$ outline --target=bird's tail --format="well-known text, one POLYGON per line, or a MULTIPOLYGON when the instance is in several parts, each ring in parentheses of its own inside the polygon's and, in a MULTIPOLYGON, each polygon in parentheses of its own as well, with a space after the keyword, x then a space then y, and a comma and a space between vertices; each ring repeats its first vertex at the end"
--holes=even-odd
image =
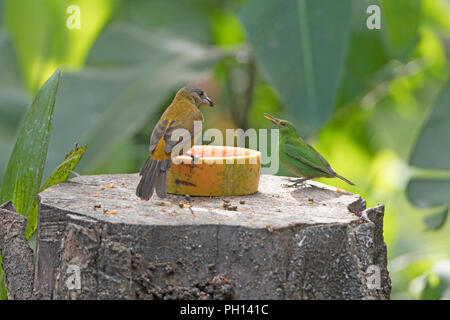
POLYGON ((354 184, 355 186, 355 184, 342 176, 340 176, 340 175, 336 173, 336 174, 335 176, 340 179, 353 186, 354 184))
POLYGON ((162 198, 166 197, 166 171, 170 168, 171 164, 171 159, 161 160, 154 160, 149 157, 141 169, 140 172, 141 179, 137 187, 136 191, 136 195, 143 200, 148 200, 152 197, 154 189, 156 189, 156 192, 159 197, 162 198))

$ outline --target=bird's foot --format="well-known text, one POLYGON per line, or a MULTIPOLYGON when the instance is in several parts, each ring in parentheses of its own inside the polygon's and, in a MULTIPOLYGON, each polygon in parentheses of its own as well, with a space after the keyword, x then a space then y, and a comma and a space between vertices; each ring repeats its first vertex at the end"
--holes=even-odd
POLYGON ((288 187, 296 187, 300 185, 304 185, 305 183, 308 179, 302 178, 298 179, 289 179, 287 180, 293 184, 288 184, 284 186, 288 187))

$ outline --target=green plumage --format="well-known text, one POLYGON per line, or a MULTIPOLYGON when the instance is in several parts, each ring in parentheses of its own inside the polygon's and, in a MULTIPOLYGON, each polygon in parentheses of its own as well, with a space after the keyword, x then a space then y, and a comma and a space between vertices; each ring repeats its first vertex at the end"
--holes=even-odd
POLYGON ((277 126, 280 130, 279 143, 279 152, 280 160, 287 169, 297 176, 307 180, 322 177, 334 178, 336 177, 346 182, 351 185, 355 185, 352 182, 341 176, 334 171, 326 160, 312 147, 303 140, 298 134, 294 126, 288 121, 278 119, 266 113, 265 117, 277 126))

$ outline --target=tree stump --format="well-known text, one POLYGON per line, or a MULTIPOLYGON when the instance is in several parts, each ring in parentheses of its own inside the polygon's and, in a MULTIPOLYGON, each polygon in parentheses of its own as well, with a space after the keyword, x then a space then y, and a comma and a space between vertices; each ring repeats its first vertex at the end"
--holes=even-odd
POLYGON ((390 281, 386 265, 386 248, 383 238, 383 205, 366 210, 364 200, 359 196, 315 182, 307 182, 304 186, 296 188, 285 187, 286 177, 262 175, 258 192, 254 195, 234 197, 189 197, 170 195, 163 200, 155 196, 148 202, 139 200, 134 193, 139 179, 137 174, 117 175, 82 176, 54 186, 40 193, 34 285, 34 296, 39 299, 365 299, 390 299, 390 281))

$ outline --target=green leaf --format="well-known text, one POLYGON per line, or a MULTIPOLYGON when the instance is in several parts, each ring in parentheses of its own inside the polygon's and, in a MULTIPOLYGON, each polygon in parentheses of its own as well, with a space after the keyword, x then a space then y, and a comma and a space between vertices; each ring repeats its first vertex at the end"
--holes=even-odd
POLYGON ((61 163, 53 172, 43 185, 41 189, 41 192, 55 184, 60 183, 66 181, 72 172, 81 160, 86 152, 87 146, 88 145, 80 146, 76 144, 74 149, 69 152, 61 163))
POLYGON ((26 91, 22 83, 20 76, 20 70, 11 40, 8 34, 0 27, 0 186, 2 179, 3 173, 5 169, 10 155, 14 145, 13 143, 16 139, 17 130, 25 112, 31 101, 31 98, 26 91))
POLYGON ((388 63, 390 58, 384 46, 381 34, 378 30, 371 30, 367 28, 367 18, 370 16, 366 13, 367 7, 371 4, 379 4, 378 0, 369 2, 358 0, 353 2, 351 18, 351 33, 348 52, 346 58, 344 71, 339 92, 339 99, 338 106, 341 106, 355 98, 358 98, 376 85, 374 82, 374 75, 378 72, 388 63))
POLYGON ((443 170, 450 170, 450 145, 449 141, 450 133, 450 80, 444 87, 431 112, 418 138, 410 158, 410 165, 419 167, 443 170))
MULTIPOLYGON (((450 80, 444 87, 433 108, 418 138, 410 158, 410 165, 427 169, 432 169, 427 176, 422 175, 413 178, 409 181, 406 192, 409 199, 413 204, 419 207, 428 208, 450 205, 450 146, 449 142, 450 132, 450 80), (438 175, 438 178, 432 177, 438 175)), ((438 215, 445 221, 446 215, 438 215)))
MULTIPOLYGON (((53 172, 45 182, 41 188, 41 192, 55 184, 63 182, 67 180, 72 172, 75 168, 84 155, 86 151, 87 146, 80 147, 76 144, 75 148, 66 155, 64 159, 61 163, 53 172)), ((36 229, 37 225, 38 207, 37 199, 36 197, 31 208, 28 214, 28 223, 26 231, 26 238, 28 239, 32 236, 36 229)))
POLYGON ((418 42, 418 30, 421 14, 421 0, 380 0, 381 4, 384 26, 382 22, 383 37, 385 45, 391 55, 405 61, 418 42))
POLYGON ((118 0, 60 0, 56 1, 50 0, 4 0, 5 21, 6 27, 12 36, 21 66, 27 88, 34 94, 41 85, 53 72, 59 66, 74 68, 80 67, 84 61, 91 45, 102 28, 110 17, 118 0), (66 24, 70 14, 67 13, 67 8, 71 5, 76 5, 80 8, 81 18, 81 24, 80 29, 69 29, 66 24))
POLYGON ((290 107, 297 119, 301 119, 303 127, 308 126, 309 129, 317 128, 324 124, 332 113, 334 107, 350 33, 351 0, 292 0, 282 1, 260 0, 251 0, 243 7, 240 13, 240 17, 247 32, 247 37, 253 48, 255 55, 264 74, 277 90, 285 104, 290 107))
POLYGON ((120 21, 125 21, 133 24, 143 29, 152 30, 152 33, 162 35, 160 36, 177 34, 181 39, 186 39, 200 43, 207 44, 210 40, 211 36, 209 31, 210 27, 210 22, 206 13, 218 4, 208 0, 193 1, 189 0, 161 1, 134 0, 132 1, 123 2, 117 14, 120 21))
POLYGON ((406 63, 417 45, 419 38, 418 28, 420 20, 421 9, 420 0, 401 0, 397 1, 371 0, 352 0, 351 35, 349 49, 346 60, 339 96, 338 107, 345 107, 353 100, 358 105, 366 107, 369 102, 371 107, 377 102, 374 95, 381 82, 388 82, 393 78, 397 76, 396 71, 401 63, 395 60, 399 59, 406 63), (381 10, 381 30, 375 29, 371 30, 367 28, 367 20, 371 14, 367 13, 367 8, 371 5, 378 5, 381 10), (360 99, 368 93, 367 99, 361 103, 360 99))
POLYGON ((41 181, 47 154, 56 96, 61 71, 59 68, 47 81, 39 91, 26 116, 9 161, 0 192, 0 204, 12 199, 18 213, 26 216, 40 188, 41 181))
POLYGON ((450 206, 448 206, 443 209, 424 218, 424 223, 425 223, 428 230, 432 230, 436 231, 443 227, 447 219, 449 213, 450 207, 450 206))

